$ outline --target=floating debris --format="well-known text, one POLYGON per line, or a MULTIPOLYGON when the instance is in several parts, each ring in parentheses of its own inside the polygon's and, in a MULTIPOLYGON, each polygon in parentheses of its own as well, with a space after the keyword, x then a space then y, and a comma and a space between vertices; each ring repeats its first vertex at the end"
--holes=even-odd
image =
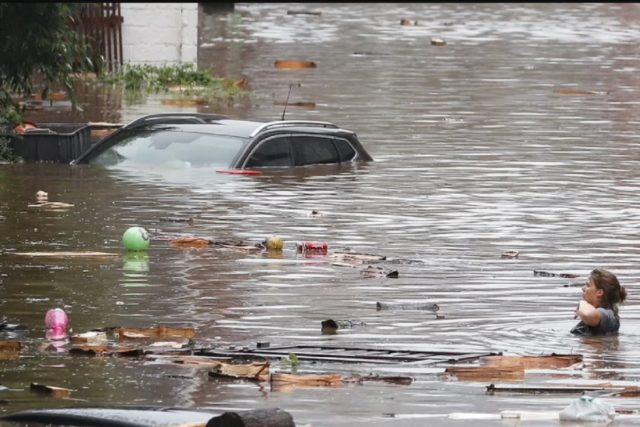
POLYGON ((332 387, 339 386, 342 384, 342 376, 339 374, 307 374, 301 375, 282 373, 275 373, 271 375, 271 384, 272 388, 277 387, 295 386, 316 387, 328 386, 332 387))
POLYGON ((349 262, 357 264, 360 264, 372 262, 383 261, 387 260, 386 256, 355 252, 347 251, 336 251, 330 256, 338 261, 345 262, 349 262))
POLYGON ((563 368, 572 366, 583 362, 583 356, 579 354, 574 354, 562 355, 554 353, 550 355, 536 356, 514 356, 510 355, 490 356, 483 356, 479 361, 481 365, 486 367, 507 366, 521 366, 525 369, 542 369, 563 368))
POLYGON ((369 265, 366 269, 360 271, 360 274, 368 278, 378 278, 382 277, 391 278, 398 278, 399 274, 398 270, 393 270, 380 266, 373 266, 369 265))
POLYGON ((30 390, 37 393, 44 394, 54 397, 61 398, 66 398, 70 397, 71 391, 70 389, 59 387, 51 386, 35 383, 30 383, 30 390))
POLYGON ((138 328, 120 327, 114 328, 114 334, 116 334, 120 340, 127 339, 154 338, 181 337, 180 338, 192 339, 195 334, 194 327, 175 327, 160 325, 159 326, 147 328, 138 328))
POLYGON ((71 336, 71 344, 80 344, 95 345, 104 344, 108 340, 106 332, 102 331, 91 331, 82 333, 71 336))
POLYGON ((222 361, 209 372, 209 377, 236 378, 240 378, 251 379, 261 381, 269 381, 269 362, 254 362, 242 364, 235 364, 222 361))
POLYGON ((315 109, 316 107, 316 103, 314 102, 289 102, 279 101, 275 101, 274 100, 273 105, 282 106, 287 105, 285 106, 301 107, 309 109, 315 109))
POLYGON ((518 258, 519 256, 519 251, 515 250, 509 250, 511 251, 506 251, 501 254, 501 258, 518 258))
POLYGON ((338 320, 328 319, 321 322, 321 332, 324 334, 335 334, 337 331, 337 329, 349 329, 355 326, 363 326, 367 324, 361 321, 343 320, 338 320))
POLYGON ((181 106, 192 106, 207 105, 208 101, 204 99, 192 99, 175 98, 171 99, 162 99, 160 103, 164 105, 181 106))
POLYGON ((304 242, 296 242, 296 249, 298 253, 306 253, 323 254, 327 254, 328 250, 328 245, 326 242, 316 241, 308 241, 304 242))
POLYGON ((189 217, 160 217, 159 220, 161 222, 182 223, 191 223, 193 222, 193 218, 189 217))
POLYGON ((424 310, 436 312, 441 308, 436 303, 392 303, 376 302, 376 308, 379 312, 379 310, 424 310))
POLYGON ((140 347, 116 347, 104 345, 88 345, 72 345, 68 353, 72 354, 95 356, 109 356, 132 357, 139 357, 144 355, 144 350, 140 347))
POLYGON ((322 12, 318 10, 287 10, 287 15, 308 15, 321 16, 322 12))
POLYGON ((602 92, 598 92, 590 90, 586 90, 575 88, 557 88, 553 90, 553 94, 557 95, 568 96, 585 96, 598 95, 605 94, 602 92))
POLYGON ((446 45, 446 41, 440 38, 432 38, 431 41, 431 45, 438 46, 444 46, 446 45))
POLYGON ((312 61, 306 60, 276 60, 274 63, 274 67, 282 69, 289 69, 310 68, 316 68, 316 63, 312 61))
MULTIPOLYGON (((238 427, 242 426, 269 427, 295 427, 293 417, 287 412, 279 408, 273 409, 261 409, 238 412, 226 412, 220 415, 210 419, 206 423, 206 427, 238 427)), ((182 425, 182 427, 205 427, 204 423, 191 423, 182 425)))
POLYGON ((419 23, 418 22, 417 20, 407 19, 401 19, 400 24, 400 25, 407 26, 415 26, 419 23))
POLYGON ((533 394, 542 393, 580 393, 598 391, 604 391, 611 390, 611 387, 595 386, 538 386, 500 385, 491 384, 486 387, 486 394, 493 394, 497 392, 535 393, 533 394))
POLYGON ((282 251, 282 250, 284 246, 284 242, 282 238, 279 236, 275 235, 267 238, 263 243, 264 247, 268 250, 275 251, 282 251))
POLYGON ((16 341, 0 341, 0 360, 15 360, 19 359, 20 355, 20 351, 23 347, 22 342, 16 341))
POLYGON ((50 202, 46 201, 44 202, 33 204, 28 204, 29 209, 30 208, 39 208, 60 209, 67 209, 75 206, 72 204, 61 202, 50 202))
POLYGON ((410 385, 413 381, 412 377, 396 376, 381 376, 377 375, 373 376, 371 375, 367 376, 354 375, 345 378, 341 381, 348 383, 362 383, 366 381, 380 381, 393 384, 402 385, 410 385))
POLYGON ((572 278, 576 278, 580 276, 578 274, 564 273, 555 273, 538 270, 533 270, 533 272, 534 276, 547 277, 551 277, 572 278))
POLYGON ((520 365, 516 366, 453 366, 446 368, 445 373, 459 380, 473 381, 503 379, 504 380, 520 380, 524 378, 525 372, 524 368, 520 365))

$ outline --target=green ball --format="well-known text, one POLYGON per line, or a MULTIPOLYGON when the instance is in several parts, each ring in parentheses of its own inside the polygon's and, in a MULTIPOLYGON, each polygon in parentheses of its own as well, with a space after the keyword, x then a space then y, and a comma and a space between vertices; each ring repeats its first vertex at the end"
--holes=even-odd
POLYGON ((125 232, 122 237, 122 242, 125 248, 129 251, 143 251, 148 249, 150 244, 150 240, 149 236, 147 232, 144 228, 140 227, 129 227, 125 232))

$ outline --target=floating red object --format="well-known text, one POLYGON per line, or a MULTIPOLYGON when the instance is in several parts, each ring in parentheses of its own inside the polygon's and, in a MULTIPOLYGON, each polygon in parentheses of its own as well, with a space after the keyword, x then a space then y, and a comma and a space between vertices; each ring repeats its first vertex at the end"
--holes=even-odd
POLYGON ((216 173, 230 174, 237 175, 260 175, 263 173, 262 172, 254 170, 244 169, 228 169, 224 170, 216 170, 216 173))

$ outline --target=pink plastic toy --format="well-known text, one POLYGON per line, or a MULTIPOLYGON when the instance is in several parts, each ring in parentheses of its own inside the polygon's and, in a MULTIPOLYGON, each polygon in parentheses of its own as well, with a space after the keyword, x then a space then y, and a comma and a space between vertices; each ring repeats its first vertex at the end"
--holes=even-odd
POLYGON ((63 339, 67 337, 68 317, 65 310, 58 308, 48 310, 45 316, 45 325, 47 329, 46 334, 46 338, 51 339, 63 339))

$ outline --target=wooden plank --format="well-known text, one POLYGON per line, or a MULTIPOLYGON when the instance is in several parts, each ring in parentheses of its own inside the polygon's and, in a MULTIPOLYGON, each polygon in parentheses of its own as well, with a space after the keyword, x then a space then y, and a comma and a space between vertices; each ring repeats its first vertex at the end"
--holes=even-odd
POLYGON ((486 367, 504 367, 521 366, 525 369, 544 369, 563 368, 568 367, 583 361, 583 356, 578 354, 562 355, 550 354, 552 355, 540 356, 488 356, 480 358, 480 365, 486 367))
POLYGON ((209 377, 240 378, 252 379, 260 381, 269 381, 269 362, 253 362, 241 364, 221 362, 210 371, 209 372, 209 377))
POLYGON ((501 379, 502 380, 520 380, 524 379, 525 373, 523 366, 513 366, 505 367, 499 366, 495 367, 473 366, 456 366, 446 368, 445 373, 462 381, 480 381, 501 379))
POLYGON ((293 385, 317 387, 318 386, 339 386, 342 382, 342 376, 339 374, 306 374, 302 375, 282 373, 271 374, 271 381, 272 385, 293 385))
POLYGON ((157 325, 159 326, 144 328, 139 328, 119 327, 114 329, 114 333, 118 336, 120 340, 126 339, 153 338, 159 338, 176 337, 190 339, 194 338, 195 332, 194 327, 174 327, 163 325, 157 325))

